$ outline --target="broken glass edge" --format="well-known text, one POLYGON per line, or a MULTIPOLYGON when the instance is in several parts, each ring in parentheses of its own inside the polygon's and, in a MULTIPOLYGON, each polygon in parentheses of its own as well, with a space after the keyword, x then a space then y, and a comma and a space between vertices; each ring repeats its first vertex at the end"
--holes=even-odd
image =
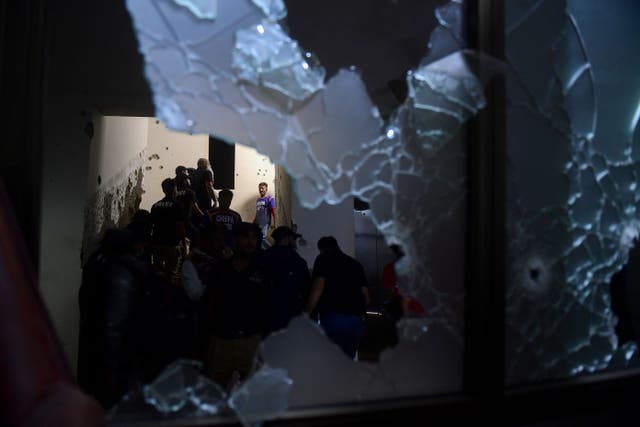
MULTIPOLYGON (((403 148, 401 138, 397 138, 397 142, 392 143, 390 149, 397 148, 400 153, 397 157, 394 156, 390 161, 393 165, 397 164, 397 173, 393 173, 392 182, 397 174, 398 173, 405 173, 409 170, 414 170, 416 174, 420 173, 423 169, 415 169, 414 166, 407 166, 404 162, 411 157, 411 150, 408 154, 403 148)), ((177 113, 178 120, 173 120, 172 123, 176 126, 177 130, 185 131, 185 124, 189 132, 193 132, 197 127, 198 123, 194 123, 194 121, 183 114, 182 115, 180 106, 174 103, 168 102, 167 104, 169 108, 162 108, 168 110, 166 114, 170 116, 177 113)), ((397 224, 390 222, 386 222, 383 224, 377 224, 388 239, 393 239, 397 240, 399 237, 403 236, 410 240, 412 238, 410 231, 402 230, 397 228, 397 224)), ((406 135, 411 133, 411 128, 407 128, 403 125, 397 126, 398 123, 393 122, 387 127, 385 131, 387 135, 395 135, 397 133, 406 135)), ((459 316, 461 311, 456 308, 455 310, 447 310, 444 302, 436 302, 438 313, 443 313, 447 316, 451 316, 452 311, 454 316, 459 316)), ((433 148, 431 143, 427 144, 419 144, 431 152, 436 153, 441 150, 446 140, 441 138, 443 145, 433 148)), ((407 259, 420 259, 419 255, 423 250, 415 248, 408 252, 414 257, 407 257, 407 259)), ((354 192, 358 192, 357 194, 370 191, 372 189, 364 185, 360 188, 351 189, 354 192)), ((328 201, 326 193, 322 198, 316 200, 312 200, 312 204, 319 203, 323 201, 332 202, 331 196, 328 201)), ((453 296, 452 300, 459 301, 463 299, 463 295, 453 296)), ((440 133, 446 138, 454 132, 450 131, 440 133)), ((435 291, 432 293, 437 296, 442 296, 445 294, 435 291)), ((244 143, 233 138, 228 138, 235 142, 244 143)), ((460 321, 458 320, 451 323, 459 325, 460 321)), ((170 98, 171 92, 163 95, 170 98)), ((253 111, 266 111, 268 110, 255 109, 253 111)), ((422 137, 419 135, 414 136, 419 140, 422 137)), ((407 286, 411 296, 411 286, 407 286)), ((456 325, 456 329, 460 334, 460 328, 456 325)), ((297 132, 292 132, 294 135, 299 136, 297 132)), ((454 200, 460 200, 460 197, 455 197, 454 200)), ((464 192, 465 188, 460 188, 460 191, 464 192)), ((169 86, 169 89, 174 90, 175 88, 169 86)), ((156 101, 160 95, 156 94, 156 101)), ((396 138, 388 138, 391 140, 396 140, 396 138)), ((407 105, 406 110, 411 109, 407 105)), ((291 167, 285 163, 285 167, 291 167)), ((320 167, 327 167, 325 164, 320 167)), ((386 185, 392 185, 392 183, 388 183, 386 185)), ((444 319, 442 323, 447 323, 444 319)), ((277 109, 273 109, 272 111, 277 111, 277 109)), ((410 115, 411 112, 406 113, 410 115)))
POLYGON ((286 17, 288 12, 286 6, 282 0, 250 0, 271 20, 281 20, 286 17))
POLYGON ((201 19, 212 20, 216 19, 217 15, 217 0, 172 0, 178 5, 186 8, 198 18, 201 19))

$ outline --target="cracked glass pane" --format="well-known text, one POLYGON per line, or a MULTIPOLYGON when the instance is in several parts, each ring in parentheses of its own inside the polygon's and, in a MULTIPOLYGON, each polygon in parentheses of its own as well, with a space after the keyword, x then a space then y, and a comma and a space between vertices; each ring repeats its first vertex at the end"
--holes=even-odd
POLYGON ((634 133, 637 127, 640 81, 635 71, 640 64, 634 53, 638 48, 634 27, 640 13, 638 5, 615 1, 604 4, 540 0, 506 3, 506 56, 511 69, 507 79, 508 106, 507 110, 509 275, 507 291, 506 382, 510 384, 544 380, 638 365, 637 335, 620 331, 634 329, 629 311, 638 311, 638 300, 629 292, 622 294, 631 281, 624 279, 635 263, 629 252, 637 244, 638 226, 637 200, 638 164, 634 154, 634 133), (628 67, 612 70, 611 65, 623 59, 628 67), (613 28, 604 34, 601 28, 613 28))
POLYGON ((288 170, 300 205, 312 210, 323 204, 337 204, 355 196, 371 205, 369 219, 389 244, 400 243, 405 256, 397 263, 398 286, 406 319, 398 323, 399 346, 383 351, 378 365, 351 360, 328 340, 317 324, 302 316, 294 319, 286 330, 270 335, 261 345, 259 360, 274 368, 248 380, 234 400, 236 407, 247 405, 245 418, 253 421, 253 414, 270 414, 254 404, 251 393, 264 394, 253 387, 269 386, 283 392, 274 396, 274 401, 286 409, 284 370, 292 388, 288 406, 293 407, 459 390, 462 385, 464 319, 464 296, 467 145, 462 124, 485 106, 483 85, 488 75, 480 75, 479 64, 492 69, 489 58, 464 50, 463 5, 459 0, 446 3, 430 12, 435 28, 429 40, 420 40, 422 56, 399 78, 406 81, 409 96, 386 118, 371 98, 364 77, 369 70, 343 64, 325 80, 325 71, 314 55, 309 53, 276 22, 287 14, 281 1, 218 0, 216 20, 206 20, 162 0, 130 0, 126 3, 133 20, 158 116, 171 129, 191 133, 212 134, 231 142, 254 147, 288 170))
POLYGON ((265 21, 251 28, 238 30, 236 34, 236 41, 232 55, 232 65, 237 74, 238 78, 276 90, 293 99, 300 102, 322 88, 325 76, 324 68, 311 62, 312 53, 303 53, 298 44, 285 33, 279 24, 265 21))

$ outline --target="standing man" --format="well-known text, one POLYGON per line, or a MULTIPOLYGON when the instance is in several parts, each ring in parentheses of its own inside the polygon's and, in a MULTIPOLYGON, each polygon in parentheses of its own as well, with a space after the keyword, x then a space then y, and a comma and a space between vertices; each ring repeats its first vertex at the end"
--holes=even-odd
POLYGON ((226 230, 226 242, 229 247, 232 247, 232 232, 234 227, 242 221, 240 214, 235 211, 230 209, 230 205, 233 198, 233 192, 228 189, 223 189, 218 193, 219 203, 219 207, 209 209, 207 213, 209 220, 212 224, 223 224, 226 230))
POLYGON ((270 333, 287 327, 292 318, 301 314, 305 307, 310 285, 310 273, 306 261, 296 252, 296 240, 302 236, 286 226, 279 226, 271 234, 275 244, 264 252, 262 262, 265 282, 267 311, 266 318, 265 332, 270 333))
POLYGON ((180 267, 183 255, 187 246, 185 228, 185 209, 176 198, 177 194, 175 181, 169 177, 161 183, 165 197, 153 205, 150 212, 152 231, 151 241, 152 245, 152 259, 155 266, 166 275, 166 277, 176 284, 180 282, 180 267))
POLYGON ((206 326, 209 336, 209 343, 205 360, 205 372, 214 380, 224 387, 231 389, 234 370, 242 380, 248 375, 253 367, 255 352, 261 340, 264 304, 264 293, 261 272, 255 256, 256 252, 259 232, 255 224, 243 222, 234 227, 233 256, 229 259, 220 263, 208 278, 209 282, 202 298, 207 311, 206 326))
POLYGON ((329 338, 339 346, 349 357, 354 358, 361 339, 364 335, 365 327, 363 316, 369 301, 369 295, 363 266, 356 260, 341 251, 336 240, 332 235, 320 238, 317 244, 320 254, 316 259, 313 268, 311 289, 307 305, 306 312, 310 313, 317 311, 321 326, 329 338))
POLYGON ((200 158, 197 163, 197 168, 195 171, 193 179, 193 190, 195 191, 197 203, 201 211, 204 212, 217 205, 214 187, 214 174, 207 158, 200 158))
POLYGON ((261 182, 258 186, 260 196, 256 202, 256 214, 253 223, 257 224, 260 229, 261 229, 263 242, 266 238, 270 226, 273 220, 273 225, 275 228, 276 222, 276 202, 274 197, 268 193, 268 184, 265 182, 261 182))
POLYGON ((176 175, 175 181, 177 192, 176 198, 181 204, 184 209, 186 234, 189 239, 193 242, 196 237, 198 228, 197 225, 201 223, 204 213, 200 210, 195 193, 192 189, 190 179, 186 172, 186 167, 185 172, 176 175))
POLYGON ((175 168, 175 179, 176 179, 182 175, 184 175, 189 176, 188 171, 189 170, 185 167, 186 166, 180 165, 175 168))

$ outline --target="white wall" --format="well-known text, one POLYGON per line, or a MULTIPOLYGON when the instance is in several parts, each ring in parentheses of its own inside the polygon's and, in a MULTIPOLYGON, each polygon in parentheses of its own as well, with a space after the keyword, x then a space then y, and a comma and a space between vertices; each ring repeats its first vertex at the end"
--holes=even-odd
POLYGON ((164 197, 160 183, 167 178, 173 178, 175 174, 175 168, 179 165, 196 168, 198 158, 208 158, 208 147, 209 139, 208 135, 190 135, 169 130, 163 123, 153 118, 148 118, 148 131, 147 148, 145 157, 143 186, 144 192, 140 208, 149 210, 153 204, 164 197))
POLYGON ((292 196, 292 219, 298 226, 298 232, 303 235, 306 245, 299 245, 298 250, 299 254, 305 259, 311 268, 318 253, 316 244, 320 237, 331 235, 336 238, 341 249, 350 256, 355 256, 355 246, 354 241, 355 231, 353 211, 353 200, 350 198, 337 205, 328 205, 324 203, 312 210, 307 209, 301 206, 297 197, 294 193, 292 196))
POLYGON ((144 117, 103 116, 95 111, 93 115, 94 135, 90 143, 89 164, 87 175, 87 197, 86 201, 82 253, 83 264, 97 248, 106 228, 122 227, 130 222, 141 201, 144 156, 147 144, 148 120, 144 117))
POLYGON ((68 94, 63 96, 49 96, 43 120, 43 161, 40 238, 39 288, 71 367, 75 373, 78 345, 78 328, 79 322, 78 291, 80 286, 81 272, 80 260, 82 243, 84 216, 84 205, 86 198, 88 164, 90 140, 88 136, 83 130, 91 118, 91 111, 81 112, 86 100, 79 95, 68 94))
POLYGON ((95 113, 93 116, 94 136, 91 140, 87 185, 88 193, 90 197, 97 188, 107 186, 120 174, 125 166, 140 155, 145 149, 147 145, 147 117, 133 117, 105 116, 95 113), (100 176, 100 184, 97 183, 100 176))

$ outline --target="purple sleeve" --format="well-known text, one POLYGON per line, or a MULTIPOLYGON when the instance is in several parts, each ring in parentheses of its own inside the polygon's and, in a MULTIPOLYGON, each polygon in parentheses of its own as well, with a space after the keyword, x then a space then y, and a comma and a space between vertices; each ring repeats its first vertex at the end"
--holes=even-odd
POLYGON ((270 200, 270 204, 271 208, 276 208, 276 202, 275 197, 271 197, 270 200))

